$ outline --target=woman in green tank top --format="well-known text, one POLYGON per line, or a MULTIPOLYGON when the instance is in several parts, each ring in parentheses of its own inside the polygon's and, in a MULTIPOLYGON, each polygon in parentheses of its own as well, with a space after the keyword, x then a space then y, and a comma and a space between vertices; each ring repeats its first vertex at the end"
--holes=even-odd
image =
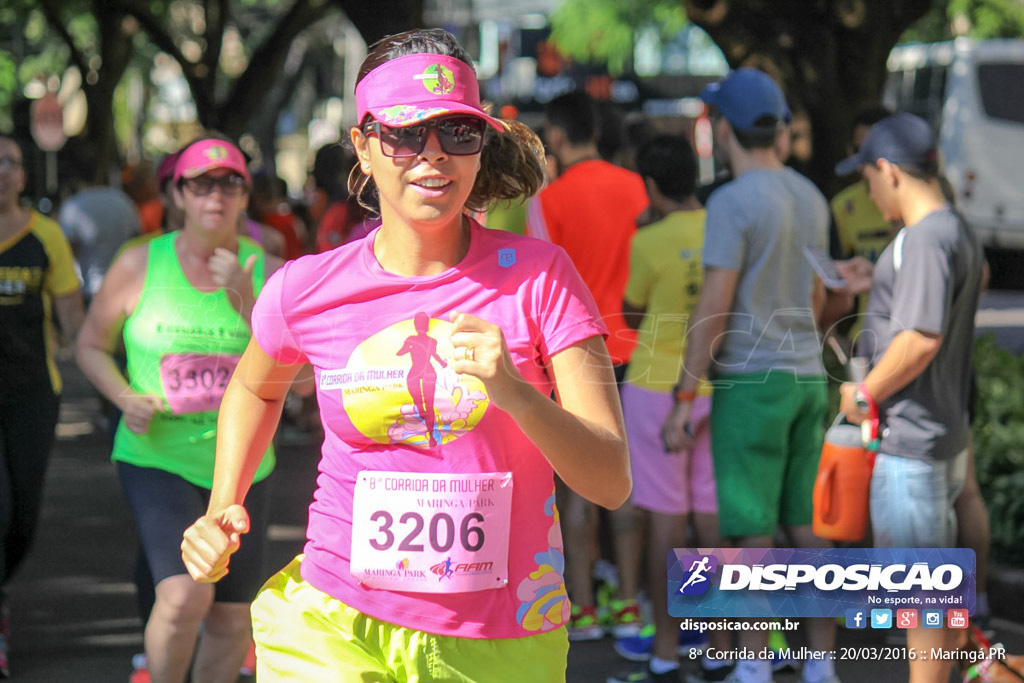
MULTIPOLYGON (((248 202, 251 179, 240 150, 225 140, 205 138, 188 145, 178 158, 173 179, 175 201, 186 217, 183 229, 126 249, 109 270, 102 287, 92 303, 76 348, 79 365, 98 390, 123 411, 111 453, 140 534, 140 544, 155 584, 156 600, 145 627, 145 652, 150 675, 153 682, 184 683, 190 667, 208 681, 235 681, 250 641, 249 603, 262 582, 262 532, 266 517, 255 511, 250 522, 255 550, 233 574, 236 582, 229 586, 194 583, 187 574, 178 549, 184 528, 206 508, 213 471, 217 414, 224 388, 249 340, 251 309, 266 277, 281 264, 250 239, 238 235, 235 228, 248 202), (116 365, 114 355, 122 335, 127 355, 127 378, 116 365)), ((254 492, 274 468, 273 448, 265 453, 255 477, 254 492)))

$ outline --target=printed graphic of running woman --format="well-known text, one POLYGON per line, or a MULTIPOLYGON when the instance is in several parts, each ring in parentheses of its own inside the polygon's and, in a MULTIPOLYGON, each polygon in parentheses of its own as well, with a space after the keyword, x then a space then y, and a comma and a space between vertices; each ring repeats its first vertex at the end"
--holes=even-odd
POLYGON ((708 565, 709 561, 709 557, 705 556, 698 561, 694 561, 691 565, 689 569, 690 574, 686 581, 680 587, 679 592, 682 593, 687 588, 692 585, 705 582, 709 579, 703 574, 711 569, 708 565))
POLYGON ((442 369, 448 365, 437 353, 437 341, 428 335, 429 317, 425 312, 417 312, 414 319, 415 335, 408 337, 396 355, 410 355, 411 365, 407 378, 407 387, 416 408, 425 425, 427 437, 431 447, 437 446, 434 430, 435 423, 434 402, 437 374, 430 360, 435 358, 442 369))

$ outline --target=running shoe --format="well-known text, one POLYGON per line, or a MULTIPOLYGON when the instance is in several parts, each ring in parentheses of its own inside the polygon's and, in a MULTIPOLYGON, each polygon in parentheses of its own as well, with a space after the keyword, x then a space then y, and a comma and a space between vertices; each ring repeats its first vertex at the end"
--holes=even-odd
POLYGON ((8 641, 10 633, 9 610, 6 600, 6 594, 0 591, 0 679, 6 679, 10 678, 8 654, 8 641))
POLYGON ((6 679, 10 678, 9 666, 8 663, 8 645, 6 636, 0 634, 0 679, 6 679))
POLYGON ((991 627, 991 615, 987 613, 978 613, 971 617, 971 621, 978 627, 984 637, 991 641, 995 638, 996 634, 995 630, 991 627))
POLYGON ((657 674, 650 670, 649 666, 645 665, 644 666, 633 670, 616 674, 607 678, 605 683, 679 683, 679 667, 668 672, 657 674))
POLYGON ((256 656, 255 643, 250 639, 249 648, 246 657, 242 666, 240 669, 240 675, 245 676, 254 676, 256 672, 256 656))
POLYGON ((580 607, 574 605, 571 609, 570 621, 567 627, 569 640, 573 642, 599 640, 603 638, 605 634, 604 630, 600 623, 595 606, 580 607))
POLYGON ((771 663, 773 673, 790 673, 795 672, 800 669, 801 662, 789 656, 783 656, 782 651, 775 651, 771 663))
POLYGON ((714 668, 707 667, 706 662, 702 656, 700 663, 698 672, 687 674, 686 679, 687 683, 720 683, 725 681, 734 668, 735 664, 729 664, 714 668))
MULTIPOLYGON (((638 636, 616 639, 613 647, 617 654, 630 661, 642 662, 650 660, 654 639, 654 629, 652 624, 642 628, 638 636)), ((679 637, 678 654, 683 657, 690 657, 692 652, 702 652, 707 643, 707 636, 699 631, 680 630, 679 637)))
MULTIPOLYGON (((724 683, 744 683, 737 672, 735 668, 730 673, 724 680, 724 683)), ((775 683, 773 679, 769 679, 763 683, 775 683)))
POLYGON ((605 625, 610 631, 613 637, 617 639, 636 636, 640 635, 643 624, 640 607, 636 600, 614 600, 610 603, 608 617, 605 625))
POLYGON ((144 653, 138 653, 132 656, 132 672, 129 679, 129 683, 150 683, 151 679, 148 670, 146 656, 144 653))

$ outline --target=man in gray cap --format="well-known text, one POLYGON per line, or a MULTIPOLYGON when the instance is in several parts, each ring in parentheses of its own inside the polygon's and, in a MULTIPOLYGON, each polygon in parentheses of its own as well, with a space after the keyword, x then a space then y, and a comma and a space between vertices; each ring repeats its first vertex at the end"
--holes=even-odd
MULTIPOLYGON (((984 252, 972 230, 949 205, 941 185, 932 130, 922 118, 904 112, 884 119, 872 127, 858 152, 835 167, 839 175, 860 169, 869 188, 869 194, 887 220, 905 225, 876 263, 865 324, 857 354, 871 358, 871 370, 861 384, 845 383, 841 388, 841 409, 851 423, 859 424, 876 409, 884 428, 871 482, 870 507, 874 542, 877 547, 955 547, 957 534, 953 504, 965 481, 969 430, 967 408, 976 313, 983 275, 984 252)), ((907 630, 907 644, 910 651, 955 650, 956 646, 946 629, 920 628, 907 630)), ((939 657, 909 661, 911 681, 945 681, 949 678, 950 662, 939 657)))
MULTIPOLYGON (((741 67, 705 89, 701 98, 713 108, 715 143, 726 148, 735 178, 716 190, 708 200, 704 254, 705 281, 689 333, 684 365, 675 392, 676 404, 665 423, 662 434, 668 451, 686 450, 693 445, 687 429, 697 382, 706 374, 715 382, 711 411, 712 443, 721 535, 737 547, 772 547, 780 524, 795 547, 826 547, 830 544, 812 534, 812 492, 821 450, 828 401, 816 320, 826 299, 825 288, 802 251, 805 246, 826 249, 830 209, 824 196, 806 177, 783 165, 773 147, 785 124, 788 108, 780 88, 763 72, 741 67)), ((822 654, 806 660, 802 679, 810 683, 837 683, 833 662, 827 653, 834 649, 835 620, 817 618, 806 632, 809 648, 822 654)), ((740 660, 728 680, 743 683, 765 683, 771 680, 770 660, 740 660)), ((768 631, 740 630, 739 645, 755 652, 766 651, 768 631)))

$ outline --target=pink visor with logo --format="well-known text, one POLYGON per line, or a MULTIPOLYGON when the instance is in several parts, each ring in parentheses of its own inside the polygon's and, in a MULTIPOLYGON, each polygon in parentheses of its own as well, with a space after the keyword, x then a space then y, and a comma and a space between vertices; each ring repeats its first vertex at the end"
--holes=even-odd
POLYGON ((470 114, 481 118, 500 131, 506 130, 500 122, 484 113, 480 100, 478 82, 473 68, 457 58, 435 54, 419 53, 394 59, 374 69, 362 79, 355 89, 357 116, 360 123, 368 113, 376 120, 391 127, 404 127, 445 114, 460 113, 470 114))
POLYGON ((204 139, 187 146, 180 154, 175 165, 174 180, 175 186, 182 178, 191 179, 218 168, 227 168, 242 176, 247 182, 251 182, 251 178, 246 166, 244 157, 239 149, 232 143, 217 139, 204 139))

